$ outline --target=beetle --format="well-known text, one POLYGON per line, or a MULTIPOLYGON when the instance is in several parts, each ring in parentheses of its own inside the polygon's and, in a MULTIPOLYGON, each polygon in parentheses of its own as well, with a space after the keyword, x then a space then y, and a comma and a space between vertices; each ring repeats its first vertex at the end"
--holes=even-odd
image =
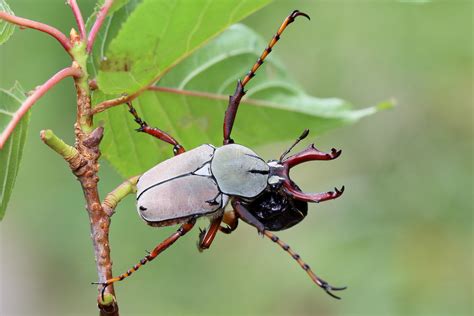
POLYGON ((309 202, 320 202, 337 198, 343 193, 344 187, 327 192, 314 194, 305 193, 290 179, 289 172, 292 167, 308 161, 335 159, 341 154, 341 150, 332 149, 330 153, 321 152, 312 144, 299 153, 286 157, 296 144, 309 135, 309 130, 305 130, 289 148, 276 160, 265 161, 252 150, 240 144, 236 144, 230 136, 240 101, 246 92, 244 88, 267 57, 287 26, 300 15, 310 19, 306 13, 295 10, 286 18, 261 55, 242 81, 238 81, 234 94, 229 97, 228 107, 225 113, 223 128, 223 145, 218 148, 208 143, 188 151, 171 135, 157 128, 151 127, 142 119, 129 101, 129 111, 139 125, 138 131, 151 135, 173 146, 174 157, 160 163, 144 173, 137 182, 137 210, 142 219, 149 225, 159 227, 181 224, 177 231, 158 245, 139 262, 126 272, 103 283, 102 293, 112 283, 123 280, 143 265, 152 260, 193 228, 197 218, 207 217, 211 220, 208 229, 200 231, 198 245, 200 251, 209 248, 218 232, 229 234, 237 228, 239 219, 256 228, 259 234, 270 239, 291 255, 317 285, 333 297, 340 299, 330 291, 342 291, 347 287, 334 287, 315 275, 309 266, 290 247, 271 232, 290 228, 303 220, 307 214, 309 202), (232 211, 224 210, 227 204, 232 205, 232 211))

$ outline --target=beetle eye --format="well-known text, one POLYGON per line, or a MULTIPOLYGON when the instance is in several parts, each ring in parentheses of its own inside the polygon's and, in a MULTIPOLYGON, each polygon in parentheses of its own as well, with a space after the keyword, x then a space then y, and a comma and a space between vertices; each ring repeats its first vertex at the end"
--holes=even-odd
POLYGON ((142 211, 147 210, 147 208, 143 206, 139 206, 139 209, 142 211))

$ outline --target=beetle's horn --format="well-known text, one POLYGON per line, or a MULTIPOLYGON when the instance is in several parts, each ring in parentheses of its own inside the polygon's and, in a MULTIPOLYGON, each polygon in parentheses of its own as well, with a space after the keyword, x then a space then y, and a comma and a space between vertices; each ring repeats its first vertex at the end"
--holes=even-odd
POLYGON ((344 192, 344 186, 340 189, 335 188, 335 191, 329 191, 327 192, 310 194, 302 192, 295 186, 289 178, 289 170, 296 165, 309 161, 316 160, 332 160, 340 156, 341 150, 332 149, 330 153, 320 152, 312 143, 304 150, 296 154, 289 157, 280 163, 284 166, 286 180, 283 184, 283 188, 285 191, 296 199, 308 202, 320 202, 337 198, 344 192))
POLYGON ((344 185, 339 189, 335 188, 334 191, 330 191, 326 192, 309 194, 302 192, 296 188, 291 184, 284 183, 284 188, 285 192, 289 194, 295 198, 302 201, 319 203, 325 201, 335 199, 342 195, 344 191, 344 185))

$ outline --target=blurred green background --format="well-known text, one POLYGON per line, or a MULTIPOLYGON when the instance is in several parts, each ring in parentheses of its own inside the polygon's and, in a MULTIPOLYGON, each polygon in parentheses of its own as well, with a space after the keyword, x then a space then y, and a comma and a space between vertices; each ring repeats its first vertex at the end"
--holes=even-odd
MULTIPOLYGON (((305 191, 322 191, 344 184, 347 190, 341 199, 312 207, 306 220, 294 228, 278 234, 312 266, 316 273, 334 285, 348 285, 341 301, 333 300, 313 284, 290 257, 269 241, 258 237, 254 229, 244 224, 231 236, 219 235, 209 251, 199 254, 196 249, 197 230, 190 233, 161 257, 116 288, 122 315, 472 315, 473 279, 473 147, 473 72, 472 1, 350 1, 278 1, 243 21, 269 39, 282 18, 295 8, 311 14, 312 23, 302 23, 277 47, 276 52, 307 91, 321 97, 338 96, 363 107, 394 96, 398 102, 397 108, 376 115, 351 126, 312 139, 321 149, 342 148, 344 153, 337 161, 306 164, 295 171, 292 176, 305 191)), ((74 118, 74 91, 70 81, 65 81, 52 90, 34 108, 23 161, 9 207, 0 228, 0 315, 95 315, 96 290, 89 282, 97 280, 88 222, 81 190, 64 162, 39 140, 39 130, 49 127, 71 144, 74 118)), ((53 39, 34 31, 16 31, 11 40, 0 48, 0 87, 10 87, 16 79, 27 89, 32 88, 69 63, 68 57, 53 39)), ((158 229, 148 227, 136 214, 133 198, 129 198, 118 208, 111 227, 111 243, 115 274, 123 272, 176 228, 158 229)), ((67 34, 75 22, 64 1, 13 0, 9 4, 17 15, 53 24, 67 34)), ((100 187, 103 195, 122 181, 104 160, 102 164, 100 187)), ((265 158, 275 158, 290 143, 286 141, 256 149, 265 158)), ((84 14, 91 11, 94 1, 79 1, 84 14)))

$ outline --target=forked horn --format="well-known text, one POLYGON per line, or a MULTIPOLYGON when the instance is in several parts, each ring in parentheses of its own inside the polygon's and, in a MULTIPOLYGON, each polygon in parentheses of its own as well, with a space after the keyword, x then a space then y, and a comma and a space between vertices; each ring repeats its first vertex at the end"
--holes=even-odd
POLYGON ((282 175, 285 180, 283 184, 283 188, 286 193, 301 201, 312 202, 318 203, 324 201, 335 199, 342 195, 344 191, 344 186, 340 189, 335 188, 335 191, 331 191, 319 193, 313 193, 313 194, 301 192, 291 181, 289 175, 289 170, 296 165, 309 161, 316 160, 332 160, 340 156, 342 150, 337 150, 333 147, 330 153, 320 151, 312 144, 307 147, 307 148, 300 152, 287 158, 280 163, 283 165, 282 175))
POLYGON ((342 195, 344 191, 344 185, 340 189, 334 188, 335 191, 331 191, 320 193, 305 193, 300 191, 296 188, 290 183, 284 182, 284 188, 285 192, 289 194, 298 200, 309 202, 313 202, 317 203, 329 200, 335 199, 342 195))

